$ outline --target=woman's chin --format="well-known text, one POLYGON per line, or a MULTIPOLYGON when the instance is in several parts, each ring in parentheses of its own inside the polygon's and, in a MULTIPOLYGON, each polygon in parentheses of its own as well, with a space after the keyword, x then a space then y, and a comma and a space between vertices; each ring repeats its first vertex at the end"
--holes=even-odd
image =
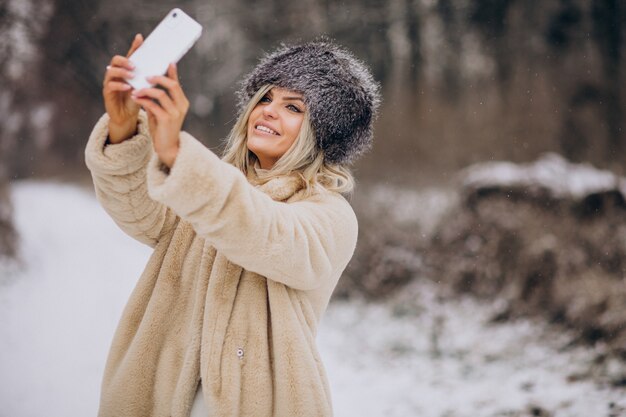
POLYGON ((275 143, 268 143, 267 139, 252 138, 248 140, 248 149, 252 151, 253 153, 257 154, 257 152, 265 154, 273 154, 275 149, 275 143))

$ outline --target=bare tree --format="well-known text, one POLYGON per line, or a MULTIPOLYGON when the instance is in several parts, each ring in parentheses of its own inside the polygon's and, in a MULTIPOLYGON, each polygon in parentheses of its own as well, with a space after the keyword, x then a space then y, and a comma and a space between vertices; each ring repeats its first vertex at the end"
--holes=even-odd
POLYGON ((37 83, 37 73, 31 70, 38 64, 39 53, 37 46, 51 8, 46 0, 3 0, 0 4, 0 83, 3 87, 0 93, 0 258, 14 258, 17 254, 17 234, 12 221, 12 207, 8 179, 17 175, 18 169, 27 158, 33 154, 34 149, 50 137, 42 134, 46 127, 46 109, 34 100, 37 83))

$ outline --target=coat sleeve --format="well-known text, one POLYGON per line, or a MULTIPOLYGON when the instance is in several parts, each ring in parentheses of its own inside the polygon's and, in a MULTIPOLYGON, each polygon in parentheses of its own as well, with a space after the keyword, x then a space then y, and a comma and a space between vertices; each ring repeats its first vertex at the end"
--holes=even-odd
POLYGON ((96 124, 88 140, 85 151, 85 163, 91 173, 97 199, 106 211, 123 231, 137 240, 154 248, 162 235, 174 226, 177 216, 165 205, 150 198, 148 192, 146 178, 147 163, 154 153, 148 127, 146 114, 142 111, 139 118, 138 133, 122 143, 105 145, 108 134, 109 117, 106 113, 96 124))
POLYGON ((153 156, 148 167, 148 184, 151 197, 172 208, 181 218, 190 223, 198 234, 209 241, 232 262, 272 280, 280 282, 295 289, 310 290, 329 284, 329 280, 338 278, 352 256, 356 245, 358 227, 355 214, 347 201, 337 193, 325 192, 301 201, 289 203, 275 201, 269 196, 249 183, 244 174, 236 168, 220 159, 210 150, 190 135, 182 131, 180 138, 179 152, 169 175, 158 169, 158 158, 153 156))

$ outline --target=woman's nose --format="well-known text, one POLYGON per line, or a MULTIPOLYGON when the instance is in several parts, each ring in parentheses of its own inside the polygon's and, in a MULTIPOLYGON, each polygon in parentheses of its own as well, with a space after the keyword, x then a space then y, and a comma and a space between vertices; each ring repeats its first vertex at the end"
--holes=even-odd
POLYGON ((263 115, 267 117, 274 118, 276 118, 278 114, 275 106, 274 102, 272 102, 263 107, 263 115))

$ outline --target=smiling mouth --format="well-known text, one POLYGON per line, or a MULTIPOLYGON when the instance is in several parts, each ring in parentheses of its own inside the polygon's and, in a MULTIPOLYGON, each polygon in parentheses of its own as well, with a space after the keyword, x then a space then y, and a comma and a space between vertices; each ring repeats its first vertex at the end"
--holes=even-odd
POLYGON ((259 125, 255 127, 255 129, 260 131, 266 133, 274 135, 279 135, 277 132, 267 127, 262 125, 259 125))

